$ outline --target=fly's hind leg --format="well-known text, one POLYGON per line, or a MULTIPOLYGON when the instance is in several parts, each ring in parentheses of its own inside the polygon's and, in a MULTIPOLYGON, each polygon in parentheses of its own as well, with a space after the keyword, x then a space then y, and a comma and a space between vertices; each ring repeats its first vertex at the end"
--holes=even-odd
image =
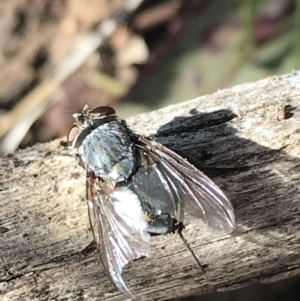
POLYGON ((177 225, 177 231, 181 239, 185 245, 188 250, 189 250, 192 255, 194 259, 197 263, 199 267, 203 274, 207 273, 206 272, 205 267, 206 269, 207 265, 202 265, 198 258, 196 256, 194 252, 185 238, 182 233, 182 230, 185 228, 182 222, 179 222, 177 225))
POLYGON ((151 218, 151 219, 148 223, 148 227, 147 231, 152 235, 158 235, 177 232, 179 236, 188 250, 189 250, 196 262, 203 274, 207 273, 206 272, 205 269, 208 265, 202 265, 182 233, 183 229, 185 228, 182 222, 177 222, 177 220, 173 218, 168 214, 161 214, 151 218))

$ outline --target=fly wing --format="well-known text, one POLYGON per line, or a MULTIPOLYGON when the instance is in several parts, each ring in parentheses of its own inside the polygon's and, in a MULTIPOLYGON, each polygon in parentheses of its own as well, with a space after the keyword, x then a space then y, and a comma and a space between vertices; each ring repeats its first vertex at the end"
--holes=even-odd
POLYGON ((99 188, 101 184, 100 180, 96 178, 90 178, 87 182, 87 195, 89 211, 89 217, 91 226, 103 266, 113 284, 122 292, 132 294, 122 278, 123 267, 133 260, 141 257, 150 256, 150 236, 147 232, 147 223, 144 218, 139 199, 131 190, 126 187, 115 188, 110 195, 103 195, 99 193, 99 188))
POLYGON ((182 223, 186 212, 193 217, 201 219, 212 229, 225 233, 229 233, 233 230, 235 223, 235 218, 233 208, 229 200, 219 187, 206 175, 180 156, 166 147, 156 142, 152 142, 142 137, 138 137, 137 145, 140 145, 141 167, 137 173, 133 176, 133 186, 138 196, 163 213, 168 213, 182 223))

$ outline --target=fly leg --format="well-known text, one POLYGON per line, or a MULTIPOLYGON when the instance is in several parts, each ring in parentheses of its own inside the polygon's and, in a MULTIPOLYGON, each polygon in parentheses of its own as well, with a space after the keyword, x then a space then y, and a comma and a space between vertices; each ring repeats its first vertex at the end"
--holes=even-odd
POLYGON ((205 267, 206 269, 207 265, 202 265, 182 233, 183 229, 185 228, 182 222, 177 222, 177 220, 173 218, 168 214, 160 214, 162 215, 158 215, 151 219, 148 223, 148 227, 147 231, 152 235, 158 235, 170 233, 174 233, 177 231, 181 239, 186 247, 192 255, 194 259, 199 267, 202 273, 205 274, 206 272, 205 267))
POLYGON ((197 263, 199 267, 203 274, 207 273, 206 272, 205 267, 207 267, 207 265, 202 265, 199 260, 196 256, 194 252, 185 238, 182 233, 182 230, 185 228, 182 222, 179 222, 177 225, 177 231, 181 239, 187 248, 190 252, 197 263))

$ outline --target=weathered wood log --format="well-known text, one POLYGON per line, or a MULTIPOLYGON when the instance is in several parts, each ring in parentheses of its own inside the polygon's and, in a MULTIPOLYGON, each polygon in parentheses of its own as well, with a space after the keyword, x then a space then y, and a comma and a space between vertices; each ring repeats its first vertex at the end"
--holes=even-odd
MULTIPOLYGON (((153 112, 130 118, 127 123, 136 131, 145 135, 156 135, 157 140, 202 165, 220 169, 209 175, 231 198, 236 214, 237 222, 236 229, 230 236, 222 237, 209 234, 204 230, 192 224, 184 231, 186 238, 202 263, 208 265, 206 277, 202 275, 192 257, 177 235, 151 237, 152 258, 132 262, 125 271, 124 277, 134 293, 142 300, 162 300, 216 291, 232 290, 257 282, 269 282, 289 277, 300 272, 300 191, 299 187, 300 161, 300 72, 282 76, 276 76, 257 82, 238 86, 153 112)), ((78 168, 74 158, 62 144, 63 139, 32 147, 0 159, 0 300, 124 300, 107 279, 100 263, 89 227, 84 197, 85 183, 84 171, 78 168)))

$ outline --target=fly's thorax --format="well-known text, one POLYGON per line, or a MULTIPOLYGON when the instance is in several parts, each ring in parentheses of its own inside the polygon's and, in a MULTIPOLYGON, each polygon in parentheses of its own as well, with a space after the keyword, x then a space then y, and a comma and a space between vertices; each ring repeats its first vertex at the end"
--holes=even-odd
POLYGON ((80 165, 88 171, 92 171, 96 176, 104 180, 118 182, 122 182, 127 180, 131 176, 134 171, 136 163, 135 152, 135 148, 133 142, 131 141, 129 132, 120 120, 114 118, 109 121, 104 123, 103 120, 96 121, 93 125, 82 130, 78 136, 75 144, 78 148, 77 155, 80 165))
POLYGON ((100 118, 85 118, 81 123, 78 119, 76 122, 77 134, 75 138, 73 139, 72 146, 75 148, 79 148, 82 143, 87 136, 94 130, 98 127, 107 123, 109 123, 113 121, 118 121, 117 117, 115 116, 104 116, 100 118))

